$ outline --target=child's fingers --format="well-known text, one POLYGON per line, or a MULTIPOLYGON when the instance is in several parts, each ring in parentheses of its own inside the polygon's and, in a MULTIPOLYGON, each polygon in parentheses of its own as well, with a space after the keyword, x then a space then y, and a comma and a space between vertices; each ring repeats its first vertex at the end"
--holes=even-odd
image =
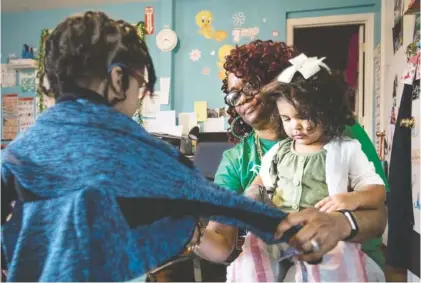
POLYGON ((330 200, 331 202, 331 197, 329 197, 331 196, 327 197, 320 201, 315 205, 315 208, 319 209, 329 202, 330 200))
POLYGON ((330 201, 327 203, 319 209, 322 212, 327 212, 332 208, 335 206, 335 202, 331 201, 330 201))
POLYGON ((328 213, 330 213, 338 210, 340 208, 335 204, 331 206, 325 211, 328 213))

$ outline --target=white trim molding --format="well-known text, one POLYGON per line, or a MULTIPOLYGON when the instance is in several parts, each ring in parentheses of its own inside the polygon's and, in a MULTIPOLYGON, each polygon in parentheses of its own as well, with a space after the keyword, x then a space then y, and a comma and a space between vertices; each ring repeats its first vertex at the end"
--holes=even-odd
POLYGON ((374 123, 375 119, 374 112, 374 95, 373 78, 374 80, 373 65, 374 37, 374 13, 366 13, 362 14, 339 15, 317 17, 288 19, 287 22, 287 45, 293 45, 294 41, 294 29, 299 28, 319 27, 328 26, 359 25, 365 25, 365 95, 365 109, 364 122, 365 130, 372 141, 374 141, 374 123))

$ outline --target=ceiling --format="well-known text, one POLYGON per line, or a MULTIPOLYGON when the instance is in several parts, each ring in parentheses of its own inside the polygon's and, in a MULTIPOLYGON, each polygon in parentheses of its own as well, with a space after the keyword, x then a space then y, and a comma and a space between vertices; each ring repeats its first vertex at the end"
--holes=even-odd
POLYGON ((1 0, 1 12, 8 12, 15 11, 13 12, 24 11, 30 11, 52 9, 56 9, 81 6, 108 4, 127 2, 153 2, 153 0, 91 0, 1 0))

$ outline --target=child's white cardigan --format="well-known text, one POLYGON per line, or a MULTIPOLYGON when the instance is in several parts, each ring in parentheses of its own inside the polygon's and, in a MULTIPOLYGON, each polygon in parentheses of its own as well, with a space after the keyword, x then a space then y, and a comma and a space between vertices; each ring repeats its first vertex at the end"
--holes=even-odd
MULTIPOLYGON (((368 159, 362 150, 361 145, 357 140, 346 138, 339 138, 331 141, 323 147, 326 149, 326 182, 330 196, 340 193, 348 192, 349 187, 356 191, 367 185, 385 185, 380 176, 377 174, 373 165, 368 159)), ((277 185, 272 183, 269 173, 269 169, 273 159, 279 150, 279 143, 271 148, 263 157, 261 167, 260 174, 264 187, 272 187, 277 185)))
MULTIPOLYGON (((304 262, 295 262, 290 271, 294 273, 286 277, 295 278, 295 282, 351 281, 366 282, 384 282, 384 274, 374 261, 362 252, 359 244, 347 242, 339 242, 337 247, 324 256, 322 264, 310 265, 304 262)), ((360 142, 347 138, 333 140, 323 147, 327 150, 326 159, 326 181, 330 195, 348 192, 348 187, 359 191, 363 186, 375 184, 384 185, 383 180, 376 174, 375 169, 362 150, 360 142)), ((277 261, 280 252, 276 245, 269 246, 252 234, 248 234, 243 248, 243 253, 227 268, 227 282, 270 282, 277 281, 280 270, 277 261)), ((279 150, 279 142, 269 150, 263 158, 260 173, 264 186, 269 187, 277 186, 271 182, 269 171, 273 158, 279 150)))

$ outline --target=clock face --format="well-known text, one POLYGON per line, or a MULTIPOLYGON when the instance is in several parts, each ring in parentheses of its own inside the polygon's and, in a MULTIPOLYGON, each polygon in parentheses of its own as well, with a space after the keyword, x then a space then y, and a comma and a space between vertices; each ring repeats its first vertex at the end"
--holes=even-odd
POLYGON ((162 29, 158 34, 156 38, 156 43, 158 47, 161 51, 169 51, 173 50, 176 46, 178 41, 176 33, 173 30, 169 29, 162 29))

